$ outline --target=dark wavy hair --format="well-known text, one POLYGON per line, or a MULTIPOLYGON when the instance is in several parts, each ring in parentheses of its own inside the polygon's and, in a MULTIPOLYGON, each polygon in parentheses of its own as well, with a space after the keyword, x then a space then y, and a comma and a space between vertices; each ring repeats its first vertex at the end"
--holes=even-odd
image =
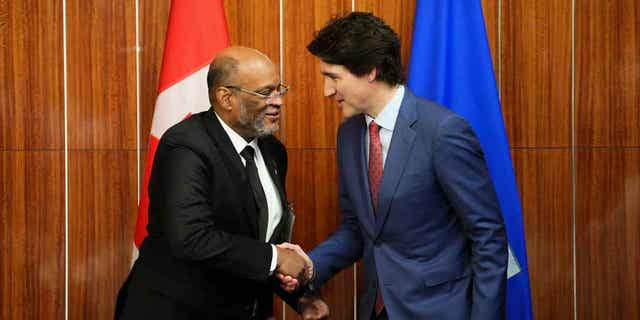
POLYGON ((331 19, 322 29, 315 33, 314 38, 307 46, 307 50, 312 54, 327 63, 341 65, 357 76, 363 76, 375 68, 377 69, 376 79, 392 85, 404 83, 405 77, 401 57, 400 40, 397 34, 381 19, 370 13, 360 12, 351 12, 351 13, 331 19))

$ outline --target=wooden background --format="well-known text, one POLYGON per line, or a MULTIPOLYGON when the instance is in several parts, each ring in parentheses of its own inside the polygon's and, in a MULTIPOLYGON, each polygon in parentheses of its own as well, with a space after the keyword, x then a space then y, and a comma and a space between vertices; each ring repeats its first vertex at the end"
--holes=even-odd
MULTIPOLYGON (((69 319, 112 319, 115 294, 128 272, 141 171, 145 159, 170 0, 30 0, 18 1, 0 0, 0 319, 62 319, 68 310, 69 319)), ((640 319, 640 77, 640 4, 635 0, 544 1, 540 0, 483 0, 486 23, 523 207, 534 311, 536 319, 640 319)), ((404 61, 408 61, 414 8, 414 1, 378 0, 225 0, 230 35, 233 43, 255 47, 267 53, 275 62, 284 61, 282 79, 293 88, 286 101, 281 138, 288 147, 290 160, 288 191, 298 213, 294 239, 308 250, 326 237, 338 223, 335 153, 335 133, 342 116, 333 103, 323 97, 317 63, 303 48, 329 17, 352 10, 371 11, 385 19, 401 35, 404 61)), ((335 319, 352 319, 357 276, 352 267, 337 275, 324 290, 335 319)), ((290 320, 296 316, 278 306, 278 312, 290 320)))

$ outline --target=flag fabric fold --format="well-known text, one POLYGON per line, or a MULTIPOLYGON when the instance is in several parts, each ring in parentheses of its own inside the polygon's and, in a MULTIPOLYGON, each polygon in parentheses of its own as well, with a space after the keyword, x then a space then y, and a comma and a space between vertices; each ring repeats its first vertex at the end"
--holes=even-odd
POLYGON ((496 191, 506 226, 509 245, 509 259, 507 289, 507 319, 533 319, 532 313, 525 241, 520 201, 502 115, 480 0, 464 1, 436 0, 417 0, 408 77, 408 87, 417 95, 437 102, 451 109, 466 118, 476 133, 485 153, 487 163, 496 191))
POLYGON ((153 117, 139 205, 134 240, 134 244, 137 249, 147 235, 148 209, 149 204, 148 191, 148 185, 155 152, 159 141, 163 133, 170 127, 194 113, 205 111, 210 107, 206 82, 206 77, 210 63, 217 53, 224 48, 229 46, 229 39, 223 4, 223 0, 172 0, 169 16, 163 58, 158 88, 158 96, 155 106, 153 117))

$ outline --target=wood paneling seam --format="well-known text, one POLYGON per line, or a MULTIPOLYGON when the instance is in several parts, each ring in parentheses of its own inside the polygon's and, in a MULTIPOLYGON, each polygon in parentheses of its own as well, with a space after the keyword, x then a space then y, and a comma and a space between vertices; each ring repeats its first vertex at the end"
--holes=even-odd
POLYGON ((138 204, 140 200, 140 165, 141 139, 140 116, 140 56, 141 48, 140 50, 139 31, 139 24, 140 20, 139 11, 139 0, 135 0, 135 31, 136 63, 136 203, 138 204))
MULTIPOLYGON (((140 187, 141 183, 140 179, 141 175, 140 169, 141 165, 140 161, 141 159, 141 138, 140 115, 140 97, 141 93, 140 82, 140 56, 141 50, 139 38, 140 31, 139 26, 140 21, 139 8, 139 0, 135 0, 135 39, 136 61, 136 205, 139 205, 140 201, 140 187)), ((138 251, 132 239, 131 244, 131 267, 133 267, 133 263, 138 257, 138 251)), ((137 210, 135 214, 137 215, 137 210)))
POLYGON ((65 320, 68 320, 69 316, 69 253, 68 231, 69 229, 69 168, 68 131, 68 81, 67 46, 66 13, 66 0, 62 0, 63 41, 63 71, 64 119, 64 156, 65 178, 64 182, 65 188, 65 228, 64 232, 65 254, 65 320))
MULTIPOLYGON (((284 38, 283 5, 283 0, 279 0, 279 74, 281 83, 284 83, 284 70, 283 66, 284 64, 284 38)), ((281 131, 280 140, 284 145, 286 141, 285 126, 286 125, 284 116, 280 120, 281 124, 280 133, 281 131)), ((284 320, 284 311, 283 313, 283 320, 284 320)), ((284 301, 283 306, 284 308, 284 301)))
POLYGON ((573 261, 572 265, 573 277, 572 281, 573 286, 574 320, 578 320, 577 301, 577 264, 576 241, 576 144, 575 121, 575 0, 572 0, 571 15, 571 173, 572 195, 572 245, 573 261))
MULTIPOLYGON (((284 47, 284 38, 283 34, 284 30, 283 17, 283 0, 279 0, 279 62, 279 70, 280 82, 283 83, 284 81, 283 77, 284 77, 283 67, 284 61, 284 55, 283 51, 284 47)), ((284 144, 286 140, 285 129, 285 124, 284 117, 280 117, 280 133, 281 131, 280 140, 284 144)), ((282 320, 286 320, 286 303, 282 299, 281 304, 282 315, 281 313, 282 320)))

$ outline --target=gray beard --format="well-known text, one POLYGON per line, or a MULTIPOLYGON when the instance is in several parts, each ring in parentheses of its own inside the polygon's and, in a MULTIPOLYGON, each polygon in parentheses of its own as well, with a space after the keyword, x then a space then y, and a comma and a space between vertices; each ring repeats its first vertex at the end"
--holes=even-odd
POLYGON ((240 112, 238 120, 239 123, 244 126, 251 129, 255 135, 255 137, 262 137, 273 134, 278 129, 271 129, 265 124, 264 119, 266 115, 267 110, 266 109, 261 113, 252 119, 248 113, 244 102, 240 102, 240 112))

